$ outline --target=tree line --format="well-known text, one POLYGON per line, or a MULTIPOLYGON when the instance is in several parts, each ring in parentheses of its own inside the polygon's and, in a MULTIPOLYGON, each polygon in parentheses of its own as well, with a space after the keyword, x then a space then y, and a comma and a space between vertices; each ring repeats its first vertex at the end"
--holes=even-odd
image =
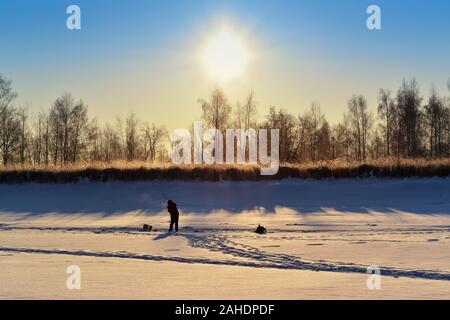
MULTIPOLYGON (((256 103, 252 92, 243 104, 238 103, 234 109, 229 105, 226 98, 221 90, 215 90, 208 101, 202 100, 203 118, 209 126, 223 131, 228 127, 232 127, 248 129, 253 127, 274 128, 280 130, 280 162, 301 163, 332 160, 359 161, 396 157, 401 158, 427 158, 434 159, 450 157, 450 96, 440 96, 432 86, 428 100, 421 95, 416 80, 404 81, 395 93, 386 89, 379 89, 377 107, 375 114, 369 110, 366 98, 362 95, 354 95, 348 100, 347 109, 341 121, 332 126, 321 111, 319 103, 314 100, 306 112, 294 115, 281 108, 271 106, 263 122, 258 124, 256 103)), ((450 79, 447 86, 450 92, 450 79)))
POLYGON ((154 161, 167 157, 163 143, 167 133, 165 128, 148 122, 140 123, 135 114, 131 113, 125 120, 118 118, 114 125, 107 123, 103 127, 99 125, 97 119, 88 119, 88 106, 81 100, 76 100, 69 94, 63 94, 54 101, 49 110, 38 113, 36 117, 30 118, 25 108, 16 107, 14 102, 17 97, 17 93, 13 89, 10 81, 0 75, 0 154, 3 165, 25 164, 32 165, 63 165, 80 162, 91 162, 95 161, 108 162, 120 160, 133 161, 154 161))
MULTIPOLYGON (((332 125, 321 111, 319 103, 314 101, 305 112, 295 115, 288 112, 284 109, 271 106, 262 121, 258 121, 257 105, 253 91, 248 95, 243 103, 230 104, 223 91, 219 89, 214 90, 208 99, 197 100, 202 110, 202 119, 206 127, 218 129, 223 132, 228 128, 263 128, 280 130, 280 162, 299 163, 334 160, 359 161, 394 157, 405 158, 427 158, 434 159, 450 157, 450 97, 439 95, 433 87, 427 98, 421 95, 416 79, 404 80, 396 92, 385 89, 379 89, 376 112, 370 112, 366 98, 362 95, 354 95, 348 101, 346 111, 341 121, 332 125)), ((49 109, 31 117, 26 109, 16 106, 17 94, 12 87, 11 81, 0 75, 0 156, 3 165, 62 165, 81 162, 144 161, 170 161, 168 150, 169 133, 165 128, 154 123, 139 121, 135 114, 131 113, 124 119, 118 118, 115 123, 100 125, 96 118, 89 120, 87 104, 66 93, 55 99, 49 109)), ((447 87, 450 92, 450 79, 447 87)))

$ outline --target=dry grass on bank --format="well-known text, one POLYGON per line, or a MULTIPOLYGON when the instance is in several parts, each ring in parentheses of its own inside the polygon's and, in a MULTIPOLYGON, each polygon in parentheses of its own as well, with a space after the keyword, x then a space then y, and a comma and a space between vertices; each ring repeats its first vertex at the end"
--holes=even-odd
POLYGON ((190 165, 176 166, 169 164, 153 164, 137 162, 124 162, 81 164, 61 166, 36 167, 30 166, 20 166, 0 167, 0 183, 21 183, 34 182, 65 183, 76 182, 85 180, 102 182, 111 181, 138 181, 161 180, 199 180, 210 181, 229 180, 244 181, 275 180, 289 178, 315 179, 338 178, 390 177, 394 178, 415 177, 443 177, 450 176, 450 159, 435 160, 415 159, 386 159, 361 163, 350 163, 338 161, 309 163, 296 165, 292 164, 285 164, 281 165, 278 173, 273 176, 261 176, 259 166, 245 165, 190 165))

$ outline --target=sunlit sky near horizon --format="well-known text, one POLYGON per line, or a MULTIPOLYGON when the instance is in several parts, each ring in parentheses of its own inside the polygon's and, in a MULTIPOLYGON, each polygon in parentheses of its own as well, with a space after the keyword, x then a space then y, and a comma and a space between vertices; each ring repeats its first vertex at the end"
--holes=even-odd
POLYGON ((88 103, 90 117, 97 117, 100 122, 114 122, 117 116, 125 116, 132 110, 142 119, 162 124, 169 128, 186 127, 202 114, 197 98, 207 98, 215 87, 221 87, 231 103, 244 100, 250 89, 254 91, 261 117, 271 104, 297 114, 305 112, 313 100, 319 101, 322 110, 332 123, 340 121, 351 94, 363 94, 368 98, 370 109, 375 110, 377 91, 382 87, 396 91, 403 78, 416 77, 425 96, 433 83, 441 94, 447 94, 446 84, 450 74, 450 1, 402 0, 331 0, 327 1, 305 0, 154 0, 150 1, 98 0, 67 1, 59 0, 1 0, 0 5, 0 74, 10 79, 19 95, 18 103, 25 105, 33 112, 47 109, 60 93, 69 92, 88 103), (224 73, 223 65, 215 66, 216 56, 203 57, 205 50, 220 50, 223 43, 236 49, 227 56, 234 55, 231 72, 224 73), (369 31, 366 26, 368 4, 378 4, 382 11, 382 30, 369 31), (66 28, 66 7, 71 4, 80 5, 82 29, 71 31, 66 28), (214 42, 224 25, 233 35, 218 44, 214 42))

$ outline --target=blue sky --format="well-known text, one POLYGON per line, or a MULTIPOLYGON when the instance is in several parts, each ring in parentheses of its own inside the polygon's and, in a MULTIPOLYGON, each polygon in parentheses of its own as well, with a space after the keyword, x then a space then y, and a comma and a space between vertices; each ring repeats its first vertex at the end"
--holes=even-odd
POLYGON ((196 58, 205 40, 214 35, 218 23, 226 23, 242 34, 257 58, 249 64, 244 77, 221 85, 232 103, 244 99, 246 94, 254 89, 262 115, 270 104, 284 108, 295 114, 305 112, 312 100, 317 100, 332 122, 340 120, 348 99, 353 94, 365 94, 372 109, 376 108, 376 94, 380 87, 396 90, 403 78, 416 77, 426 95, 433 82, 441 93, 446 93, 446 82, 450 75, 450 1, 400 0, 391 1, 337 0, 322 1, 308 0, 242 0, 238 1, 172 0, 91 0, 75 1, 53 0, 1 0, 0 5, 0 73, 11 79, 19 95, 19 103, 26 104, 33 113, 50 106, 57 96, 64 92, 69 92, 89 104, 90 114, 102 120, 113 121, 116 116, 123 116, 132 110, 143 118, 173 127, 186 126, 200 115, 200 107, 196 102, 199 97, 207 97, 212 89, 218 85, 216 79, 205 75, 204 67, 196 58), (382 11, 382 30, 370 31, 366 28, 366 9, 369 4, 378 4, 382 11), (82 30, 70 31, 66 28, 66 7, 72 4, 80 5, 82 15, 82 30))

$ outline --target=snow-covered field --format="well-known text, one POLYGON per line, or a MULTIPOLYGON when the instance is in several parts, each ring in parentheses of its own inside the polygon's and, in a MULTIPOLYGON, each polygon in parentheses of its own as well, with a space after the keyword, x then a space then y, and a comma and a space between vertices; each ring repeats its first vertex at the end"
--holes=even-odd
POLYGON ((0 185, 0 299, 40 298, 51 299, 129 298, 140 299, 305 299, 335 298, 342 299, 450 298, 450 178, 392 180, 366 179, 315 181, 288 180, 273 182, 166 182, 46 184, 0 185), (181 230, 175 234, 167 234, 168 218, 164 203, 170 198, 176 201, 181 212, 181 230), (70 290, 66 288, 67 268, 77 264, 81 270, 81 290, 70 290), (367 266, 379 266, 381 271, 381 289, 369 290, 367 286, 367 266), (266 226, 269 232, 264 236, 253 232, 258 224, 266 226), (144 223, 152 225, 157 231, 141 232, 144 223))

